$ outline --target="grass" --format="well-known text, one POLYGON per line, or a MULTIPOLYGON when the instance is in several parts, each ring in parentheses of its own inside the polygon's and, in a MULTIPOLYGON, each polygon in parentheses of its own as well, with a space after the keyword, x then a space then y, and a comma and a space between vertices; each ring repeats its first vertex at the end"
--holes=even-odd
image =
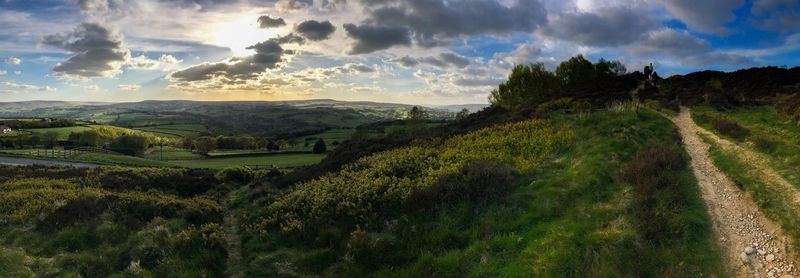
POLYGON ((199 136, 201 132, 207 132, 208 130, 204 125, 196 124, 181 124, 177 125, 163 125, 144 127, 139 127, 135 129, 145 131, 172 137, 189 138, 195 137, 199 136))
POLYGON ((153 152, 147 156, 152 159, 159 160, 162 158, 166 161, 177 160, 203 159, 205 158, 204 156, 190 151, 186 149, 167 146, 163 146, 163 156, 162 153, 162 149, 158 146, 156 146, 153 152))
POLYGON ((92 129, 93 128, 92 124, 87 126, 75 126, 71 127, 51 128, 29 129, 25 130, 33 135, 37 135, 42 136, 46 133, 51 132, 56 132, 58 135, 58 140, 67 140, 70 134, 74 132, 80 132, 92 129))
POLYGON ((75 157, 77 160, 88 162, 102 164, 121 165, 141 167, 175 167, 175 165, 170 163, 154 160, 131 156, 96 153, 87 153, 85 154, 81 154, 75 157))
MULTIPOLYGON (((445 204, 415 212, 413 205, 408 212, 397 212, 386 219, 371 217, 348 219, 349 214, 361 215, 372 208, 380 211, 381 204, 352 198, 319 210, 332 209, 335 216, 311 228, 319 233, 309 238, 296 234, 283 234, 281 230, 291 228, 291 223, 274 230, 256 225, 271 199, 257 197, 271 194, 267 187, 241 199, 240 220, 245 223, 241 230, 246 232, 243 244, 245 260, 253 267, 248 274, 255 276, 300 271, 300 276, 411 277, 578 277, 725 276, 718 249, 714 246, 710 221, 689 168, 684 166, 670 171, 676 186, 667 188, 683 198, 667 212, 661 205, 654 208, 667 218, 651 220, 671 223, 675 235, 656 241, 647 239, 640 228, 649 224, 636 217, 635 192, 619 175, 638 151, 648 146, 659 145, 680 148, 674 137, 674 126, 667 120, 651 112, 623 109, 619 111, 592 113, 584 116, 560 115, 551 120, 553 125, 574 132, 574 140, 568 149, 533 163, 512 164, 530 170, 519 172, 509 195, 499 200, 445 204), (377 225, 361 225, 353 229, 335 223, 368 221, 377 225)), ((318 194, 307 198, 294 196, 299 204, 312 204, 335 197, 339 191, 351 192, 350 186, 340 189, 306 188, 318 194)), ((380 165, 376 172, 386 172, 385 176, 375 175, 374 179, 391 179, 394 172, 415 171, 409 167, 402 167, 402 161, 392 161, 401 165, 390 168, 380 165)), ((496 134, 482 138, 462 137, 468 142, 503 143, 503 139, 491 140, 496 134)), ((406 182, 403 174, 396 183, 406 182)), ((688 159, 682 151, 679 159, 688 159)), ((395 191, 375 193, 391 195, 395 191)), ((339 180, 332 176, 323 179, 339 180)), ((274 216, 266 214, 267 221, 274 216)))
POLYGON ((800 248, 800 209, 786 199, 786 195, 775 187, 763 182, 767 180, 761 177, 746 163, 741 162, 735 154, 725 151, 719 146, 707 138, 702 138, 711 145, 710 153, 715 164, 735 182, 737 186, 750 192, 757 204, 766 215, 770 218, 777 221, 792 238, 793 245, 800 248))
POLYGON ((768 158, 771 167, 775 169, 784 177, 800 188, 800 139, 800 124, 791 120, 780 117, 775 109, 769 106, 757 106, 753 107, 745 107, 723 111, 717 111, 709 107, 693 107, 692 115, 696 122, 708 130, 724 138, 730 138, 713 127, 708 121, 704 121, 702 115, 707 115, 713 117, 723 117, 738 124, 749 130, 750 134, 742 140, 741 146, 759 152, 768 158))
POLYGON ((222 169, 230 167, 249 165, 274 165, 281 168, 292 168, 314 164, 322 160, 326 156, 323 154, 267 154, 269 155, 226 158, 212 158, 200 160, 179 160, 171 161, 171 163, 182 167, 193 168, 222 169))
POLYGON ((296 138, 299 143, 295 146, 285 146, 282 150, 289 151, 311 151, 315 142, 319 139, 323 139, 327 144, 329 149, 334 149, 333 143, 337 142, 341 143, 350 139, 355 131, 355 129, 331 129, 322 133, 296 138), (304 145, 308 142, 308 146, 304 145))

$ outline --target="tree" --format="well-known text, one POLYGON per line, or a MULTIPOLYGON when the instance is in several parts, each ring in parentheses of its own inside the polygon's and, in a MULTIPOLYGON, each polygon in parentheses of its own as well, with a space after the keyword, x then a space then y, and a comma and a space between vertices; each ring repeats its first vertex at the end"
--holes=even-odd
POLYGON ((318 153, 316 154, 324 153, 327 151, 327 147, 325 141, 322 139, 318 139, 314 145, 313 149, 313 153, 318 153))
POLYGON ((116 152, 128 155, 135 156, 139 156, 143 155, 148 145, 148 141, 146 137, 138 135, 122 135, 112 141, 110 145, 110 149, 116 152))
POLYGON ((296 147, 301 142, 295 137, 293 137, 289 139, 288 138, 287 143, 292 147, 296 147))
POLYGON ((524 65, 518 65, 513 68, 506 82, 499 85, 497 89, 492 91, 488 99, 492 105, 502 107, 511 110, 516 110, 546 101, 554 93, 560 90, 561 84, 560 80, 551 72, 546 69, 544 63, 537 63, 526 66, 524 65))
POLYGON ((217 148, 217 143, 215 139, 210 137, 204 136, 205 137, 200 137, 196 139, 195 138, 194 145, 197 152, 201 154, 206 155, 217 148))
POLYGON ((595 70, 598 76, 602 78, 609 78, 626 74, 627 70, 625 66, 620 62, 616 60, 612 61, 606 60, 602 58, 595 64, 595 70))
POLYGON ((412 120, 425 120, 427 117, 426 113, 422 108, 418 106, 415 106, 409 111, 407 119, 412 120))
POLYGON ((569 60, 562 62, 556 69, 556 74, 563 86, 568 87, 584 86, 593 83, 597 78, 597 73, 594 65, 581 55, 579 55, 569 59, 569 60))
POLYGON ((470 111, 468 109, 464 108, 460 111, 461 112, 456 113, 455 117, 456 121, 460 121, 465 119, 470 115, 470 111))
POLYGON ((52 131, 46 131, 42 136, 43 143, 44 143, 47 148, 52 148, 57 143, 59 135, 58 132, 52 131))

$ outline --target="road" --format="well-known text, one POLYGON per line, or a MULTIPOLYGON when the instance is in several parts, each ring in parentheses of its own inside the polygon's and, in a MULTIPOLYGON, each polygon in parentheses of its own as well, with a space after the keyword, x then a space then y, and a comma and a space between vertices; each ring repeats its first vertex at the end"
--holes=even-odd
POLYGON ((95 168, 100 166, 98 165, 85 163, 67 162, 61 161, 43 160, 23 158, 9 157, 0 157, 0 165, 26 166, 35 165, 47 166, 62 167, 90 168, 95 168))

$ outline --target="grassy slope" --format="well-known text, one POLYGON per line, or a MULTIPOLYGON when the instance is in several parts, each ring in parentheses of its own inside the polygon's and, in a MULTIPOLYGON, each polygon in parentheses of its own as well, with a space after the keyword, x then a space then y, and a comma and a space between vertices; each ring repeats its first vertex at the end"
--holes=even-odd
POLYGON ((281 168, 291 168, 313 164, 317 163, 322 160, 325 156, 324 154, 267 154, 269 155, 258 156, 223 158, 212 158, 200 160, 177 160, 169 162, 182 167, 197 168, 222 169, 230 167, 249 165, 274 165, 281 168))
MULTIPOLYGON (((655 243, 643 239, 636 227, 631 188, 618 179, 620 170, 640 147, 655 144, 674 145, 672 123, 652 113, 628 111, 599 113, 584 117, 562 116, 552 122, 573 131, 575 140, 567 152, 556 155, 517 179, 513 192, 505 200, 481 204, 461 203, 446 207, 401 215, 397 230, 412 229, 412 234, 392 234, 388 240, 403 243, 374 254, 391 258, 392 262, 367 267, 343 263, 328 268, 325 263, 341 255, 337 249, 322 249, 283 242, 278 247, 260 241, 251 233, 244 245, 251 264, 285 264, 294 269, 325 271, 331 276, 366 275, 400 277, 571 276, 694 276, 721 272, 719 255, 712 243, 709 221, 689 168, 681 170, 682 190, 687 196, 683 207, 679 207, 672 221, 682 226, 677 238, 655 243)), ((243 209, 241 215, 245 220, 258 214, 265 201, 255 199, 256 206, 243 209)), ((336 234, 347 234, 351 231, 332 230, 325 235, 334 240, 336 234)))

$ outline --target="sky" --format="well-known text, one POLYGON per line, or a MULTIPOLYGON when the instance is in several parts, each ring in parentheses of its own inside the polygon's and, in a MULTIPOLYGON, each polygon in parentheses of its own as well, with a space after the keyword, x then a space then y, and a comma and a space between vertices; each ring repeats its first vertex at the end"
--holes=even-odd
POLYGON ((0 101, 51 100, 123 102, 145 100, 272 100, 327 99, 435 105, 450 104, 486 103, 489 92, 503 81, 514 64, 544 63, 549 69, 579 53, 594 61, 602 58, 621 61, 633 72, 652 62, 661 77, 707 69, 727 71, 758 66, 797 66, 800 62, 800 0, 349 0, 0 0, 0 101))

